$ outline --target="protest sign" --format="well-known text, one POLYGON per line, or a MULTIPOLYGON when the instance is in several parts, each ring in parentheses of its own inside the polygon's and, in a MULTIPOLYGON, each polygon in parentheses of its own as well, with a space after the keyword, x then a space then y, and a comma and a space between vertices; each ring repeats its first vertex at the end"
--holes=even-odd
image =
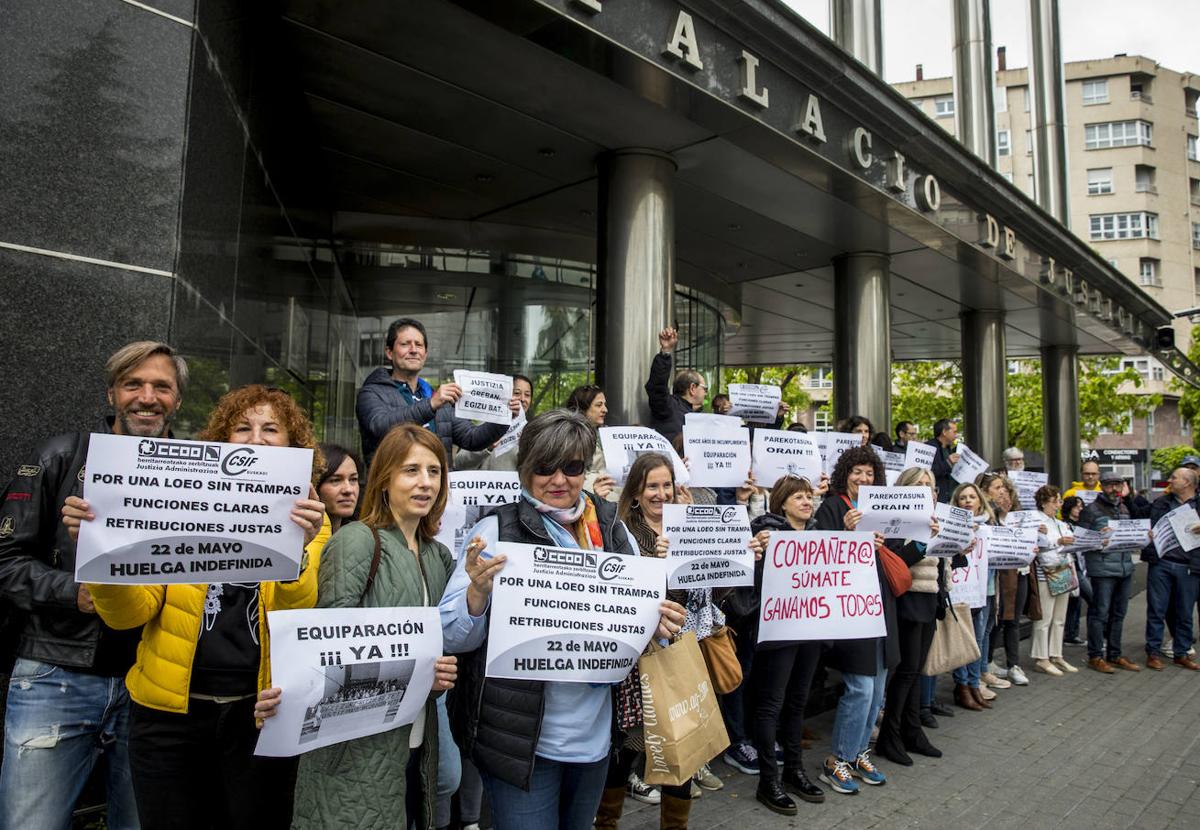
POLYGON ((939 532, 928 545, 925 555, 937 557, 952 557, 964 552, 973 542, 975 537, 971 511, 944 503, 939 502, 934 504, 934 514, 939 520, 939 532))
POLYGON ((1048 484, 1049 478, 1048 473, 1027 471, 1008 471, 1007 476, 1017 490, 1020 507, 1027 509, 1033 509, 1037 507, 1035 496, 1037 489, 1048 484))
POLYGON ((1006 526, 1024 528, 1032 527, 1035 528, 1048 524, 1048 517, 1040 511, 1034 510, 1014 510, 1005 515, 1003 523, 1006 526))
POLYGON ((768 429, 755 429, 753 436, 753 472, 757 484, 762 487, 771 488, 781 477, 788 476, 807 479, 814 488, 819 486, 822 467, 821 451, 812 434, 768 429))
POLYGON ((456 402, 454 413, 456 417, 466 419, 506 425, 510 425, 514 417, 509 407, 509 402, 513 396, 513 380, 511 376, 464 370, 455 370, 453 374, 455 383, 461 387, 463 393, 456 402))
POLYGON ((858 488, 857 506, 862 516, 855 530, 862 531, 880 532, 888 539, 907 539, 918 542, 928 542, 930 538, 930 521, 935 515, 933 494, 929 486, 895 487, 871 486, 863 485, 858 488))
POLYGON ((963 443, 960 443, 955 451, 959 454, 959 461, 952 467, 951 476, 960 483, 974 483, 977 477, 989 469, 989 463, 963 443))
POLYGON ((1071 533, 1074 540, 1072 544, 1060 547, 1060 553, 1073 553, 1101 549, 1106 543, 1104 535, 1099 531, 1073 526, 1071 533))
POLYGON ((978 529, 978 535, 985 547, 989 569, 1001 569, 1027 567, 1036 555, 1038 532, 1036 528, 1026 527, 984 525, 978 529))
POLYGON ((687 484, 690 479, 690 474, 669 441, 656 431, 648 427, 631 426, 627 427, 602 427, 598 430, 605 459, 607 472, 619 485, 625 482, 630 468, 638 456, 647 453, 656 453, 666 456, 672 463, 677 483, 687 484))
POLYGON ((865 532, 772 532, 764 563, 758 641, 825 640, 884 637, 886 630, 873 534, 865 532))
POLYGON ((729 384, 728 391, 731 403, 730 415, 741 417, 751 422, 772 424, 776 422, 782 393, 781 387, 764 384, 729 384))
POLYGON ((1182 549, 1178 538, 1171 522, 1161 520, 1151 528, 1156 553, 1160 556, 1166 553, 1182 549))
POLYGON ((1186 551, 1192 551, 1200 546, 1200 535, 1191 531, 1192 527, 1200 523, 1200 517, 1195 509, 1189 502, 1167 513, 1165 517, 1168 521, 1181 548, 1186 551))
POLYGON ((838 461, 844 452, 863 445, 863 436, 856 433, 827 432, 817 434, 822 436, 822 441, 824 457, 824 471, 827 475, 831 475, 838 461))
POLYGON ((729 428, 741 428, 743 424, 742 418, 714 413, 694 412, 687 412, 684 417, 685 426, 696 424, 717 425, 723 426, 729 428))
POLYGON ((751 462, 749 430, 741 426, 731 429, 721 425, 701 424, 685 424, 683 430, 685 453, 689 463, 690 484, 701 487, 734 488, 743 486, 750 472, 751 462))
POLYGON ((501 542, 496 545, 496 553, 508 557, 505 566, 494 579, 487 646, 486 675, 490 677, 565 682, 617 683, 627 676, 660 623, 660 603, 665 597, 666 563, 664 559, 599 551, 501 542))
POLYGON ((1078 489, 1073 495, 1079 498, 1085 507, 1095 501, 1100 494, 1100 491, 1096 490, 1088 490, 1078 489))
POLYGON ((877 445, 871 444, 871 448, 884 465, 887 486, 893 486, 901 473, 905 470, 906 457, 904 453, 900 453, 887 451, 877 445))
POLYGON ((988 565, 986 551, 981 540, 977 539, 975 543, 967 553, 968 563, 967 568, 951 568, 950 596, 952 604, 965 604, 972 609, 986 607, 987 598, 988 565))
POLYGON ((437 607, 331 608, 273 611, 268 613, 272 683, 283 691, 275 716, 264 721, 255 751, 255 755, 292 756, 336 743, 385 732, 412 723, 430 698, 436 659, 442 652, 442 631, 437 607))
POLYGON ((1107 525, 1111 533, 1104 534, 1107 541, 1106 547, 1111 550, 1140 549, 1149 543, 1149 536, 1150 524, 1149 519, 1130 519, 1128 520, 1110 520, 1107 525))
POLYGON ((76 552, 75 579, 79 582, 118 584, 173 584, 294 580, 298 576, 303 549, 303 530, 289 517, 296 500, 308 497, 312 472, 312 449, 158 439, 106 434, 92 434, 84 475, 84 495, 97 519, 82 523, 76 552))
POLYGON ((663 507, 663 534, 669 542, 668 565, 668 588, 696 588, 744 586, 753 585, 754 557, 748 546, 752 537, 746 507, 742 505, 697 505, 667 504, 663 507))
POLYGON ((519 499, 521 486, 516 471, 451 471, 448 475, 449 492, 447 503, 436 539, 447 547, 456 559, 467 541, 468 532, 485 514, 498 505, 514 502, 519 499))
POLYGON ((925 469, 931 469, 938 448, 923 443, 910 441, 905 446, 905 469, 915 467, 925 469))
POLYGON ((520 436, 527 423, 527 418, 524 409, 515 417, 505 434, 497 441, 492 451, 495 457, 500 457, 518 449, 520 436))

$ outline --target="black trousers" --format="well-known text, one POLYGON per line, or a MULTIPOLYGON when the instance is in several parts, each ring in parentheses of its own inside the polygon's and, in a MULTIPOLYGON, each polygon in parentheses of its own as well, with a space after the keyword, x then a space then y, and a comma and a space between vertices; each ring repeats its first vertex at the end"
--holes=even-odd
POLYGON ((777 740, 783 749, 785 770, 799 769, 801 765, 804 714, 814 673, 820 658, 821 646, 820 642, 806 642, 798 644, 758 650, 754 657, 752 687, 756 694, 752 723, 753 742, 758 754, 760 774, 764 779, 779 775, 775 746, 777 740))
POLYGON ((898 748, 911 743, 922 734, 920 719, 920 671, 928 655, 934 633, 935 622, 922 622, 898 617, 897 631, 900 654, 900 663, 890 674, 885 693, 884 713, 878 743, 889 743, 898 748))
MULTIPOLYGON (((1011 668, 1020 664, 1019 646, 1020 642, 1020 625, 1022 614, 1028 595, 1028 577, 1019 574, 1015 603, 1014 620, 999 620, 996 627, 1000 636, 993 635, 989 642, 989 662, 994 662, 994 653, 1002 638, 1006 659, 1006 668, 1011 668)), ((997 599, 997 607, 1003 600, 998 594, 997 599)))
POLYGON ((132 703, 129 748, 133 787, 142 830, 205 830, 209 828, 259 830, 290 827, 298 759, 253 756, 258 735, 253 714, 254 697, 225 704, 192 699, 187 714, 169 713, 132 703))

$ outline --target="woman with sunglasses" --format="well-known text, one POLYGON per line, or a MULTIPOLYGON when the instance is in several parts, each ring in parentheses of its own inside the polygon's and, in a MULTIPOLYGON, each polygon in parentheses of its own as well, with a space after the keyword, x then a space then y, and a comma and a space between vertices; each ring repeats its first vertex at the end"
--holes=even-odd
MULTIPOLYGON (((461 655, 460 680, 453 721, 461 726, 462 749, 478 766, 488 793, 496 830, 586 830, 592 826, 607 775, 616 724, 615 685, 487 678, 484 671, 491 593, 495 577, 502 571, 507 557, 494 553, 500 541, 638 555, 638 545, 617 515, 617 507, 582 490, 587 461, 593 457, 596 440, 595 426, 578 413, 556 410, 532 418, 519 439, 517 466, 522 488, 520 500, 501 506, 475 526, 440 604, 445 651, 461 655)), ((656 636, 669 639, 680 631, 687 617, 683 606, 664 600, 656 636)))

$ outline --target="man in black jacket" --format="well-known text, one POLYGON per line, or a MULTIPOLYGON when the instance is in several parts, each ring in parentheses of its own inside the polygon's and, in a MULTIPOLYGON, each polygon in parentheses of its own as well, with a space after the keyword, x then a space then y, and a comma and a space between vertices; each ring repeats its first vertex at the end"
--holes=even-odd
MULTIPOLYGON (((98 618, 86 587, 74 582, 75 546, 61 522, 60 510, 67 496, 81 496, 90 432, 59 435, 42 444, 28 462, 19 466, 0 503, 0 597, 23 618, 5 715, 5 749, 0 779, 0 828, 69 828, 74 805, 100 754, 107 756, 108 828, 137 828, 138 822, 128 763, 128 697, 123 678, 134 661, 140 630, 114 631, 98 618)), ((144 341, 122 347, 107 360, 108 400, 115 415, 101 422, 95 431, 146 437, 165 437, 179 406, 187 374, 186 364, 168 344, 144 341)))
POLYGON ((644 387, 647 394, 651 416, 650 426, 669 440, 682 432, 686 414, 690 412, 699 411, 707 394, 708 388, 702 375, 695 370, 685 369, 676 374, 671 383, 672 353, 678 342, 678 334, 675 328, 665 328, 659 334, 660 351, 653 359, 648 379, 644 387))
MULTIPOLYGON (((1193 610, 1200 595, 1200 576, 1189 571, 1189 553, 1179 544, 1161 552, 1152 541, 1142 552, 1142 559, 1148 563, 1146 598, 1147 612, 1145 635, 1148 668, 1158 671, 1164 669, 1163 656, 1164 623, 1168 624, 1172 632, 1175 664, 1193 671, 1200 671, 1200 665, 1187 654, 1193 642, 1193 610)), ((1169 490, 1152 503, 1150 518, 1152 528, 1164 520, 1167 514, 1186 504, 1195 506, 1198 478, 1196 471, 1180 466, 1169 477, 1169 490)))
POLYGON ((959 454, 955 451, 958 439, 957 423, 949 419, 941 419, 934 424, 934 438, 926 442, 927 445, 935 447, 936 451, 931 470, 936 483, 939 502, 948 503, 957 483, 951 474, 952 467, 959 461, 959 454))

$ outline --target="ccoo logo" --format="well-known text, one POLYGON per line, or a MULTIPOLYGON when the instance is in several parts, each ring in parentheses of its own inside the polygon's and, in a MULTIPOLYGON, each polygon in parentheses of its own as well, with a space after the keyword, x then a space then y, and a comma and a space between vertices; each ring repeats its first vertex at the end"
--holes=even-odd
POLYGON ((609 581, 620 575, 626 567, 626 563, 622 561, 623 557, 616 555, 605 559, 599 566, 598 574, 601 580, 609 581))
POLYGON ((229 452, 221 462, 221 469, 224 474, 231 476, 241 475, 256 463, 258 459, 253 448, 248 447, 240 447, 229 452))

